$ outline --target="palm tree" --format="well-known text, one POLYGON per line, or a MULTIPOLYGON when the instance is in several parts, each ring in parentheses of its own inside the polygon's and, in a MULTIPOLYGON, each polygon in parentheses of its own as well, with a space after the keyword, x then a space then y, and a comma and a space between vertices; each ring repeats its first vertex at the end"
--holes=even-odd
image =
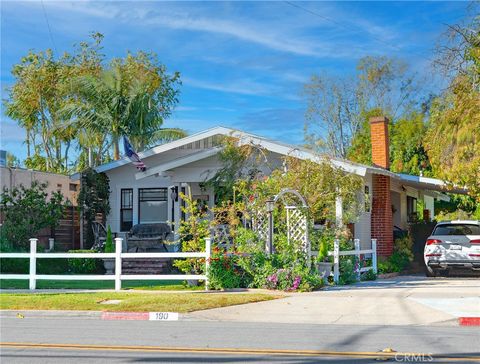
POLYGON ((129 138, 135 150, 142 151, 151 147, 157 144, 162 143, 181 138, 186 136, 186 132, 178 128, 162 128, 163 123, 165 118, 170 115, 170 111, 166 112, 164 108, 160 108, 155 99, 157 94, 149 92, 147 83, 137 80, 131 86, 129 92, 129 101, 128 105, 129 121, 128 129, 129 131, 129 138))
POLYGON ((76 92, 78 96, 75 102, 70 104, 65 110, 73 115, 75 122, 80 128, 84 128, 92 132, 108 136, 109 147, 113 145, 113 156, 115 160, 120 159, 119 142, 122 135, 128 135, 135 149, 141 151, 157 143, 177 139, 187 135, 183 130, 174 128, 170 129, 162 128, 165 117, 169 116, 172 108, 176 102, 174 95, 176 91, 168 84, 152 89, 151 85, 146 77, 136 78, 132 81, 128 82, 132 77, 126 77, 124 69, 117 65, 110 70, 103 72, 99 77, 91 76, 82 76, 74 81, 76 92))

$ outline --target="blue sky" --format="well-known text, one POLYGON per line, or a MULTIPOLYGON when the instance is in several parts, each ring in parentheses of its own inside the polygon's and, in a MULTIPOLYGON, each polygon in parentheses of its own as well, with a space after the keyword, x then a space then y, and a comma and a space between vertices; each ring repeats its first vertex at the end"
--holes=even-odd
MULTIPOLYGON (((180 71, 183 82, 179 104, 172 118, 165 125, 179 127, 191 133, 217 125, 230 126, 291 143, 302 143, 305 104, 301 88, 313 73, 326 73, 340 76, 353 73, 358 59, 367 55, 385 55, 406 59, 418 73, 427 77, 431 77, 430 61, 434 47, 446 25, 457 22, 465 16, 468 3, 463 2, 206 2, 53 1, 43 0, 44 11, 40 1, 1 1, 1 67, 2 99, 6 98, 5 88, 12 84, 11 69, 30 49, 41 50, 52 48, 58 53, 72 50, 72 45, 87 39, 90 32, 97 31, 104 34, 104 52, 108 58, 123 56, 129 51, 145 50, 155 52, 170 71, 180 71), (51 31, 51 37, 48 31, 47 18, 51 31)), ((23 130, 1 113, 1 147, 24 159, 26 152, 23 130)))

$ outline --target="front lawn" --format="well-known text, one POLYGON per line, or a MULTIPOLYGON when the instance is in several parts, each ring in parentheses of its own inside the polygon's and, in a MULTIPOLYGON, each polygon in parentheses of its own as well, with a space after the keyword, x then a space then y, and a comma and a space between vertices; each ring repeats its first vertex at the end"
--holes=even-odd
MULTIPOLYGON (((94 290, 105 289, 114 289, 114 281, 110 280, 98 281, 74 281, 52 280, 37 280, 36 285, 38 289, 90 289, 94 290)), ((147 290, 201 290, 205 288, 201 286, 195 287, 188 286, 180 281, 173 280, 169 281, 147 280, 131 280, 133 281, 126 280, 122 282, 122 289, 147 290)), ((0 289, 28 289, 29 285, 28 280, 0 279, 0 289)))
POLYGON ((129 292, 94 292, 90 293, 63 293, 59 294, 47 293, 39 293, 16 294, 4 293, 0 294, 0 309, 19 310, 72 310, 105 311, 166 312, 178 312, 182 313, 234 305, 271 300, 280 297, 274 295, 262 293, 154 293, 129 292), (120 300, 119 304, 101 304, 107 300, 120 300))

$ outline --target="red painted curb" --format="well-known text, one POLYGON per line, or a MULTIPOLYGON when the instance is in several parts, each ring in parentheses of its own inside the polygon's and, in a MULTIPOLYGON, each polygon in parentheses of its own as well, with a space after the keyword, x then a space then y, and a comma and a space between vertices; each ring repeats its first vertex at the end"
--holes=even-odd
POLYGON ((147 312, 103 312, 101 316, 102 320, 149 320, 149 313, 147 312))
POLYGON ((480 317, 459 317, 459 325, 464 326, 480 326, 480 317))

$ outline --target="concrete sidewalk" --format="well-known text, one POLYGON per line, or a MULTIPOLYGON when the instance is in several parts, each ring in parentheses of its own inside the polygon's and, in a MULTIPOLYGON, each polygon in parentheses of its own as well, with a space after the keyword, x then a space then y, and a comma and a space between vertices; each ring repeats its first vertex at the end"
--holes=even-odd
POLYGON ((359 283, 355 285, 329 288, 315 292, 298 294, 282 299, 195 312, 187 315, 189 319, 254 322, 323 324, 379 325, 458 325, 458 317, 480 317, 480 279, 430 278, 419 276, 401 276, 390 279, 359 283))

